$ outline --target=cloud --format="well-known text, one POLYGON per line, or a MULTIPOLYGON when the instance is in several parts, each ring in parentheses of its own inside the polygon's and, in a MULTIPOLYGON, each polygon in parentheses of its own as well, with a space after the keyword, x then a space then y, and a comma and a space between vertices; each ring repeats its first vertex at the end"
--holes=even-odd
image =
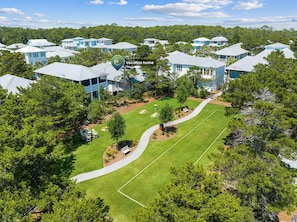
POLYGON ((0 16, 0 22, 7 22, 8 20, 6 17, 2 16, 0 16))
POLYGON ((43 17, 45 15, 41 13, 34 13, 35 16, 39 17, 43 17))
POLYGON ((96 5, 100 4, 104 4, 104 1, 102 0, 94 0, 90 1, 90 3, 96 5))
POLYGON ((110 2, 113 4, 121 5, 125 5, 129 3, 125 0, 121 0, 118 2, 113 3, 115 2, 110 2))
POLYGON ((142 21, 157 22, 179 22, 183 21, 182 19, 178 19, 174 18, 174 19, 169 18, 153 17, 140 17, 136 18, 123 18, 124 20, 131 21, 142 21))
POLYGON ((262 8, 264 5, 264 4, 259 2, 259 0, 250 0, 252 1, 242 2, 244 1, 239 1, 238 4, 232 9, 243 10, 249 10, 258 8, 262 8))
POLYGON ((272 24, 276 25, 279 24, 284 25, 282 24, 296 23, 297 19, 297 16, 277 16, 273 17, 267 17, 249 18, 230 19, 224 21, 224 23, 226 23, 236 25, 236 24, 243 25, 251 25, 268 24, 272 24))
POLYGON ((18 14, 23 15, 24 13, 22 11, 15 8, 0 8, 0 13, 13 14, 18 14))
POLYGON ((33 19, 31 18, 32 17, 26 16, 22 19, 26 21, 31 21, 33 19))
POLYGON ((166 14, 171 16, 180 17, 201 18, 222 18, 229 17, 228 15, 223 12, 200 12, 209 9, 217 9, 219 8, 215 5, 209 4, 182 3, 171 3, 173 4, 159 5, 145 5, 143 8, 144 11, 148 11, 157 13, 162 14, 166 14))
POLYGON ((212 4, 223 5, 227 5, 233 3, 233 1, 231 0, 184 0, 183 2, 195 3, 206 4, 212 4))

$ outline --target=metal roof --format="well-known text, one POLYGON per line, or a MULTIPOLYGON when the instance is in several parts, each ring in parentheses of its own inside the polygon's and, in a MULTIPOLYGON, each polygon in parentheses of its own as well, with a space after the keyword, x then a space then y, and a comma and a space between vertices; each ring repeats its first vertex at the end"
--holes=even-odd
POLYGON ((56 62, 51 64, 50 64, 34 71, 34 73, 53 76, 70 80, 79 81, 86 80, 102 76, 105 76, 105 74, 101 72, 93 70, 91 68, 80 65, 70 64, 56 62))
POLYGON ((210 57, 199 57, 188 55, 188 54, 177 51, 175 51, 168 54, 170 55, 167 58, 169 62, 169 63, 174 64, 188 65, 193 66, 197 66, 201 68, 218 68, 226 65, 224 64, 226 63, 217 60, 210 57))
POLYGON ((14 94, 19 92, 18 87, 27 88, 34 81, 20 77, 13 75, 9 74, 5 74, 7 75, 0 76, 0 84, 2 88, 7 90, 8 93, 12 93, 14 94))

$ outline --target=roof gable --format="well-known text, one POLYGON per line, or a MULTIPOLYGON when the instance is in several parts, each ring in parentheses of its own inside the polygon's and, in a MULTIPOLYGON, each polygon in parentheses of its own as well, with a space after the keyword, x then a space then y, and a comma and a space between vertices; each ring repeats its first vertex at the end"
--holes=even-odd
POLYGON ((225 63, 214 59, 210 57, 199 57, 188 55, 188 54, 177 51, 173 52, 171 52, 168 57, 166 57, 171 64, 180 64, 193 66, 197 66, 203 68, 208 68, 212 67, 213 68, 217 68, 225 66, 225 63))
POLYGON ((0 83, 1 87, 7 90, 9 94, 10 93, 17 93, 19 92, 18 87, 27 88, 33 81, 24 78, 9 74, 5 74, 7 75, 0 76, 0 83))
POLYGON ((78 81, 86 80, 94 78, 101 76, 103 76, 106 74, 96 71, 92 70, 91 68, 80 65, 70 64, 56 62, 51 64, 50 64, 34 71, 35 73, 53 76, 60 78, 69 79, 69 80, 78 81))

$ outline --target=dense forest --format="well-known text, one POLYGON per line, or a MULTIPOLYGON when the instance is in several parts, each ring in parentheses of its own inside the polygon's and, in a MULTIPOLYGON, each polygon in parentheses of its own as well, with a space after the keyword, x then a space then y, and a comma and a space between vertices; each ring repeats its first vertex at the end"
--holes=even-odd
POLYGON ((281 42, 286 44, 291 40, 297 37, 297 31, 293 29, 275 30, 268 26, 264 26, 260 28, 243 28, 241 27, 227 28, 219 26, 206 26, 198 25, 194 26, 186 25, 162 26, 148 27, 129 27, 117 26, 115 23, 110 25, 107 25, 91 27, 82 27, 78 29, 68 28, 38 29, 0 27, 0 42, 7 45, 15 43, 27 43, 28 39, 37 39, 44 38, 53 43, 60 44, 62 39, 72 38, 80 36, 86 38, 101 38, 103 37, 112 39, 114 43, 125 41, 135 44, 139 44, 146 38, 154 38, 167 40, 171 43, 182 41, 191 43, 193 39, 200 37, 210 38, 221 35, 227 38, 231 44, 241 42, 244 44, 244 48, 249 50, 255 47, 267 44, 267 40, 274 42, 281 42))

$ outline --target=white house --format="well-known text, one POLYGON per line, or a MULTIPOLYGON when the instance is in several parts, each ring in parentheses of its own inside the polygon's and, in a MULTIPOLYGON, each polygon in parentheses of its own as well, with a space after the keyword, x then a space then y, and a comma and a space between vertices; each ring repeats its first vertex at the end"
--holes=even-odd
POLYGON ((214 91, 221 87, 224 83, 225 63, 214 59, 210 57, 199 57, 188 55, 188 54, 177 51, 173 52, 171 52, 167 58, 170 66, 171 72, 177 73, 180 76, 186 74, 190 67, 197 66, 201 70, 203 79, 208 80, 204 85, 201 86, 205 86, 209 91, 214 91))
POLYGON ((228 77, 232 79, 235 78, 239 78, 241 74, 245 74, 249 72, 252 72, 257 64, 268 64, 267 60, 265 58, 272 52, 278 50, 282 51, 286 59, 287 58, 295 58, 294 56, 294 52, 292 51, 288 45, 286 45, 279 43, 275 43, 270 45, 265 46, 265 50, 256 55, 252 56, 247 56, 244 58, 234 63, 227 67, 226 68, 227 74, 228 72, 228 77))
POLYGON ((224 38, 226 37, 220 36, 216 36, 218 37, 215 37, 210 40, 210 44, 208 45, 212 46, 216 46, 218 47, 223 46, 228 44, 228 39, 224 38))
POLYGON ((146 45, 151 48, 154 48, 157 43, 161 43, 159 44, 164 45, 168 44, 168 40, 161 40, 154 38, 145 38, 143 43, 141 44, 146 45))
POLYGON ((123 75, 124 74, 123 69, 116 70, 112 65, 111 62, 107 62, 105 63, 101 63, 91 67, 92 70, 104 73, 107 77, 107 86, 106 90, 111 93, 119 91, 123 91, 123 83, 122 79, 123 75))
POLYGON ((192 45, 193 46, 195 51, 199 50, 201 47, 205 45, 209 45, 210 43, 210 39, 204 37, 201 37, 194 39, 192 45))
POLYGON ((34 82, 34 81, 24 78, 9 74, 5 74, 7 75, 0 76, 0 84, 2 88, 7 90, 7 93, 11 93, 14 94, 19 93, 19 88, 26 88, 30 86, 30 84, 34 82))
POLYGON ((46 50, 39 48, 30 46, 26 46, 22 48, 15 51, 15 52, 19 52, 25 55, 25 60, 27 64, 35 65, 38 61, 39 62, 43 64, 47 64, 46 54, 46 50))
POLYGON ((61 58, 61 62, 65 62, 65 61, 67 58, 75 56, 75 54, 79 54, 80 52, 65 48, 64 48, 60 46, 51 46, 53 47, 48 47, 44 48, 46 51, 46 55, 47 61, 50 58, 57 56, 59 56, 61 58))
POLYGON ((21 49, 22 48, 28 46, 26 44, 20 43, 14 43, 16 44, 12 44, 8 46, 6 46, 6 49, 13 50, 21 49))
POLYGON ((131 53, 135 51, 137 48, 137 46, 133 44, 126 42, 120 42, 115 44, 109 45, 98 46, 105 52, 111 52, 115 50, 125 50, 131 53))
POLYGON ((241 43, 236 43, 238 44, 235 44, 217 51, 214 53, 218 56, 218 60, 220 61, 224 61, 225 62, 231 57, 237 60, 239 60, 247 56, 248 55, 248 51, 242 48, 241 47, 241 43))
POLYGON ((30 39, 29 41, 28 39, 27 45, 30 46, 39 48, 43 48, 51 46, 55 46, 55 44, 46 40, 47 39, 30 39))
POLYGON ((99 94, 101 86, 107 89, 107 81, 106 74, 81 65, 69 64, 56 62, 35 70, 34 69, 34 74, 37 79, 44 75, 48 75, 53 76, 58 78, 62 78, 82 85, 85 87, 86 92, 91 100, 96 99, 101 99, 99 94))

